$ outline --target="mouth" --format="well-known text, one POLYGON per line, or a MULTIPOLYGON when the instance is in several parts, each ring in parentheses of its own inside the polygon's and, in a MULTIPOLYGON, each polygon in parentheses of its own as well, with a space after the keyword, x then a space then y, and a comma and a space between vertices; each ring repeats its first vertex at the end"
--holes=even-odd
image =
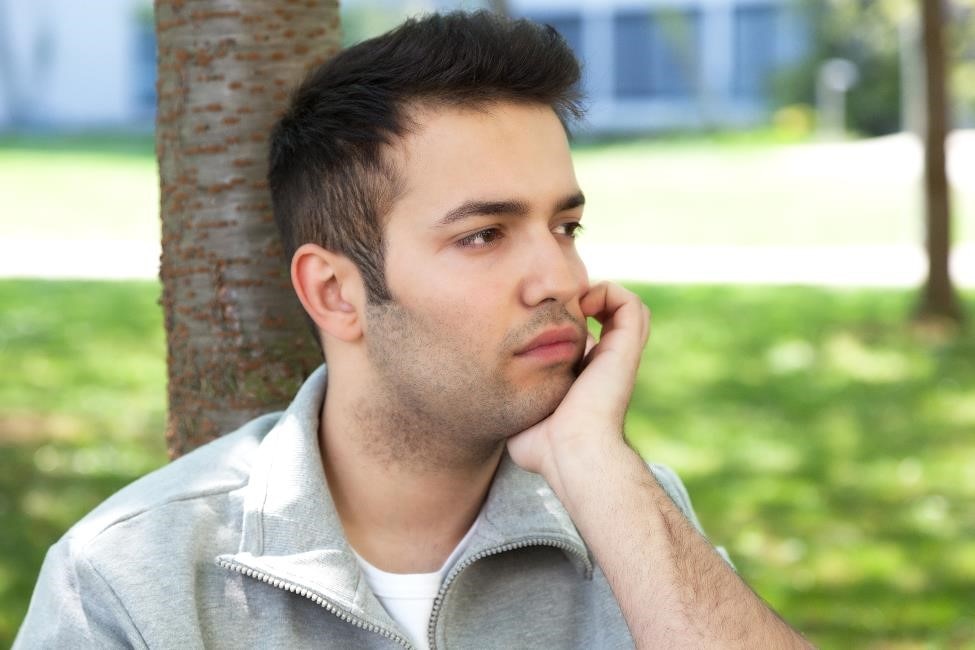
POLYGON ((581 350, 582 337, 578 328, 566 325, 546 330, 537 336, 519 350, 515 352, 515 356, 549 362, 575 361, 581 350))

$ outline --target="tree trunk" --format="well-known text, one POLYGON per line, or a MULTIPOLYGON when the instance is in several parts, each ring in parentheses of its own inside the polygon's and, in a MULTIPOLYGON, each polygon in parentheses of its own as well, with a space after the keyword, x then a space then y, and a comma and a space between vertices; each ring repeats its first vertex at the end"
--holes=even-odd
POLYGON ((942 0, 920 0, 921 6, 925 80, 925 138, 924 181, 929 271, 917 314, 918 319, 961 323, 962 312, 951 281, 949 267, 950 245, 950 195, 946 171, 945 142, 949 127, 945 73, 946 69, 944 35, 944 22, 942 0))
POLYGON ((161 281, 168 350, 168 420, 166 437, 172 457, 230 431, 257 414, 285 407, 301 382, 321 360, 292 291, 272 215, 266 183, 267 142, 271 126, 287 102, 291 88, 309 68, 324 61, 341 47, 337 0, 263 0, 257 3, 220 0, 155 0, 155 13, 158 50, 158 109, 156 139, 160 178, 162 231, 161 281))

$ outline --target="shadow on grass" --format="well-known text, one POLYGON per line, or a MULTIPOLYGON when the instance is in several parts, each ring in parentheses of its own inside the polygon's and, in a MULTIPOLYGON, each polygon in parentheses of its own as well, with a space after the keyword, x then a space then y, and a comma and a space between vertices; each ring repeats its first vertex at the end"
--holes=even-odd
POLYGON ((975 339, 968 333, 951 342, 924 343, 905 325, 913 297, 909 292, 841 292, 794 288, 645 288, 639 292, 654 311, 655 325, 628 419, 628 436, 644 455, 674 465, 685 479, 705 527, 714 541, 727 546, 744 578, 791 622, 824 647, 944 647, 975 647, 971 605, 975 598, 975 375, 975 339))

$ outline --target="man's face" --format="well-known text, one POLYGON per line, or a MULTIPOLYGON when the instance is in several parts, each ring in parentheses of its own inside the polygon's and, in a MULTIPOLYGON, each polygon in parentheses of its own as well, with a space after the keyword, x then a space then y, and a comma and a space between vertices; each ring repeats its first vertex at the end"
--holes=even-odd
POLYGON ((585 320, 578 301, 588 288, 587 272, 577 253, 573 236, 582 212, 582 196, 575 177, 565 132, 550 108, 502 103, 478 110, 430 109, 417 112, 419 127, 394 153, 404 187, 386 221, 385 273, 394 302, 368 306, 365 323, 367 351, 385 397, 416 418, 430 424, 429 436, 444 436, 443 443, 494 445, 551 414, 571 385, 585 345, 585 320))

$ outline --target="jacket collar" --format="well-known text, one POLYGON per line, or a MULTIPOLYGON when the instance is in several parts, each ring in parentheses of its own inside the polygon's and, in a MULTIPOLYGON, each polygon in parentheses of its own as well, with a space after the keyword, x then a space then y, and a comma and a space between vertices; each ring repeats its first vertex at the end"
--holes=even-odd
MULTIPOLYGON (((320 457, 318 438, 320 410, 326 393, 327 377, 325 365, 320 367, 303 384, 292 403, 261 442, 245 493, 242 533, 238 553, 227 559, 246 568, 292 584, 316 594, 368 622, 386 627, 394 625, 368 588, 353 553, 346 540, 335 505, 329 493, 320 457)), ((505 454, 497 471, 470 544, 457 561, 457 565, 509 545, 551 544, 562 548, 577 567, 588 576, 592 571, 592 558, 561 503, 541 477, 518 468, 505 454)))

